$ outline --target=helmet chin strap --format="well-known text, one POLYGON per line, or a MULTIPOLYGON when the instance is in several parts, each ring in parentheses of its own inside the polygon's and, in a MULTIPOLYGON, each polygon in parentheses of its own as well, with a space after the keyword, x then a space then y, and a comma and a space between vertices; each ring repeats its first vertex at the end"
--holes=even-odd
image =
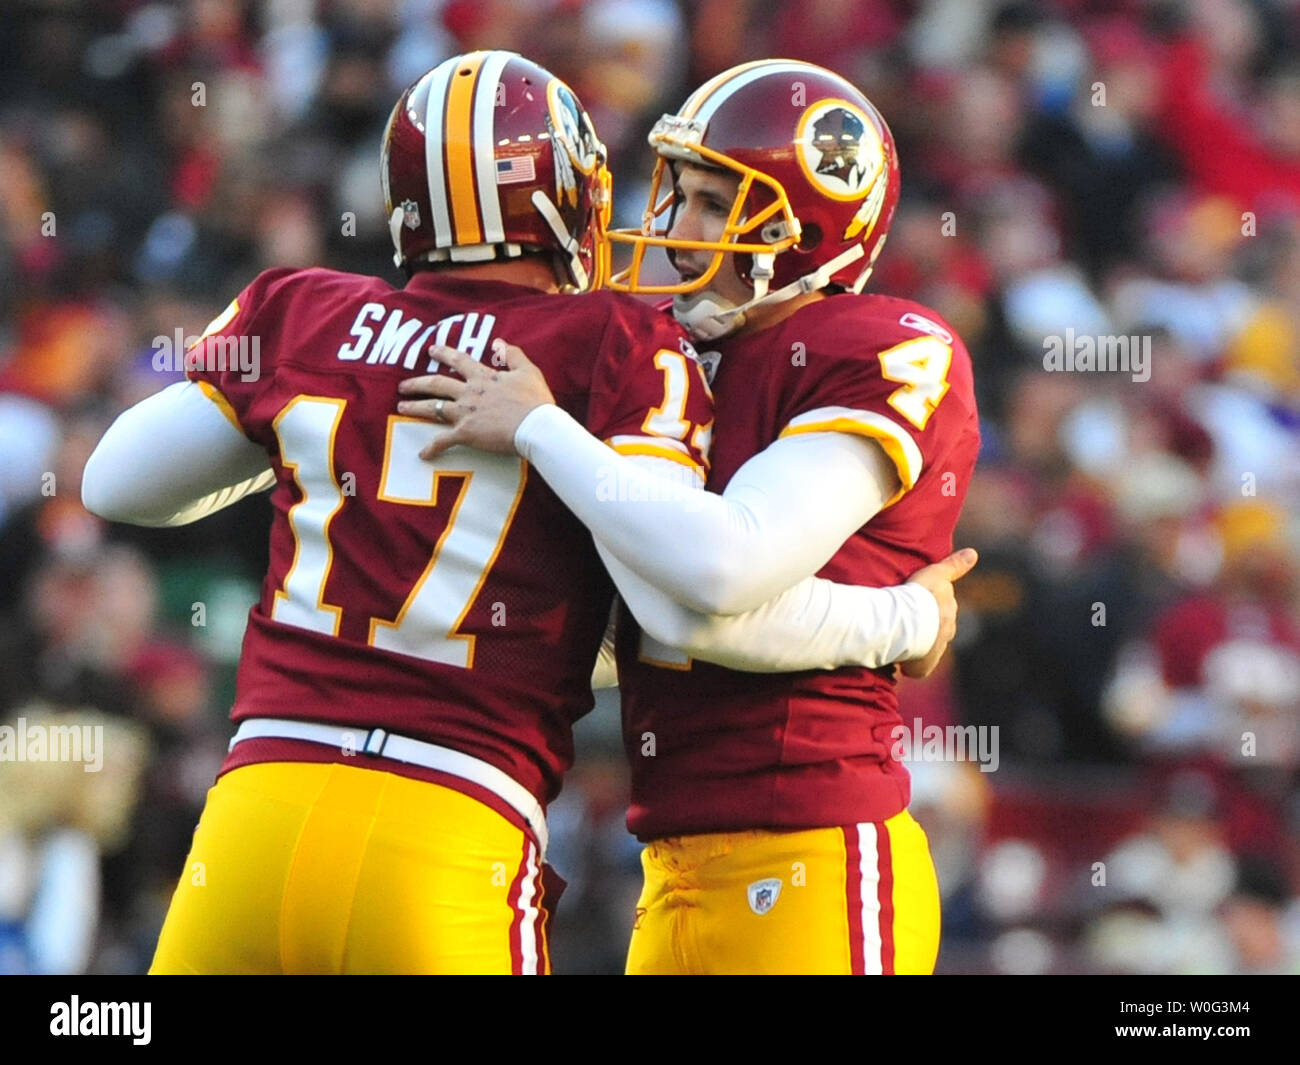
POLYGON ((745 322, 744 308, 719 301, 720 297, 707 290, 688 295, 679 293, 673 297, 673 314, 678 323, 683 327, 698 341, 709 342, 719 339, 740 328, 745 322))
POLYGON ((674 297, 673 313, 678 322, 697 339, 705 342, 719 339, 739 329, 746 322, 746 312, 758 306, 780 303, 799 295, 814 292, 829 284, 833 275, 865 255, 865 247, 860 244, 855 244, 816 270, 775 291, 767 292, 767 286, 773 272, 774 253, 754 254, 755 267, 751 274, 754 279, 755 298, 736 306, 708 289, 694 294, 680 294, 674 297))
POLYGON ((567 230, 559 211, 548 197, 540 190, 534 190, 531 200, 534 207, 546 222, 567 255, 567 262, 573 281, 579 290, 586 290, 589 278, 580 258, 580 248, 578 243, 567 230))

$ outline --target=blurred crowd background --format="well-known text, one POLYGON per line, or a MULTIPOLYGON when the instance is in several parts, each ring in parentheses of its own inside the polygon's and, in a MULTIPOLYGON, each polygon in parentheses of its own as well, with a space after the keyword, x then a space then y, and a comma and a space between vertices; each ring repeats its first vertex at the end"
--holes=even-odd
MULTIPOLYGON (((900 150, 904 198, 871 287, 932 305, 958 329, 974 356, 986 443, 957 541, 981 549, 981 566, 960 585, 961 632, 946 669, 901 691, 904 721, 998 727, 997 772, 960 762, 913 762, 914 812, 931 837, 945 902, 941 972, 1300 973, 1300 550, 1300 5, 1292 0, 994 2, 990 0, 192 0, 4 0, 0 19, 0 718, 104 724, 106 769, 0 762, 0 972, 143 972, 221 754, 244 620, 265 568, 269 507, 259 496, 183 531, 108 527, 79 506, 81 468, 115 414, 178 376, 153 369, 154 337, 197 333, 262 268, 320 264, 400 279, 392 268, 378 181, 379 134, 399 90, 445 56, 476 47, 511 47, 548 66, 578 89, 612 155, 618 221, 638 223, 651 161, 643 141, 650 124, 704 78, 739 61, 771 55, 815 60, 855 80, 889 119, 900 150), (1044 340, 1065 332, 1150 338, 1151 375, 1046 371, 1044 340)), ((639 876, 637 843, 623 829, 625 781, 614 696, 580 725, 579 761, 552 813, 553 862, 570 882, 552 942, 557 972, 620 972, 639 876)))

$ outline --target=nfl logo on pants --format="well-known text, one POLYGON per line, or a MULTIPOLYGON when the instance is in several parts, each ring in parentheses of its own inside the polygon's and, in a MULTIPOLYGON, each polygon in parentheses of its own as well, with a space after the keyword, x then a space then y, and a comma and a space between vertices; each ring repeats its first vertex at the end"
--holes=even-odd
POLYGON ((776 877, 755 882, 749 885, 747 890, 749 905, 752 911, 757 915, 761 916, 770 911, 778 899, 782 885, 782 881, 776 877))

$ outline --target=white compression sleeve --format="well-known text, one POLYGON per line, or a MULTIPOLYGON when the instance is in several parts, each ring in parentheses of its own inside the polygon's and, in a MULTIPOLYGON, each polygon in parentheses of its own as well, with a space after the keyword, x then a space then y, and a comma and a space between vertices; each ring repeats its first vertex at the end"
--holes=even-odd
MULTIPOLYGON (((657 641, 697 658, 738 670, 754 672, 786 672, 854 666, 876 667, 926 655, 937 637, 939 625, 938 603, 925 588, 911 583, 885 589, 841 584, 809 576, 755 609, 738 615, 710 615, 688 609, 619 561, 597 535, 595 544, 618 590, 642 629, 657 641)), ((664 460, 642 455, 630 460, 650 470, 673 466, 664 460)), ((881 484, 881 495, 892 489, 881 484)))
POLYGON ((870 439, 837 432, 800 434, 779 439, 736 471, 722 495, 683 491, 680 478, 662 477, 605 446, 560 408, 547 404, 529 413, 516 432, 516 447, 615 558, 684 605, 707 614, 740 613, 754 608, 818 569, 881 508, 897 487, 897 474, 882 448, 870 439), (612 499, 607 485, 620 486, 612 499))
POLYGON ((108 520, 146 526, 185 525, 234 503, 251 493, 271 487, 275 480, 266 451, 237 430, 196 384, 187 381, 173 384, 122 413, 104 435, 87 462, 82 481, 82 501, 88 510, 108 520))

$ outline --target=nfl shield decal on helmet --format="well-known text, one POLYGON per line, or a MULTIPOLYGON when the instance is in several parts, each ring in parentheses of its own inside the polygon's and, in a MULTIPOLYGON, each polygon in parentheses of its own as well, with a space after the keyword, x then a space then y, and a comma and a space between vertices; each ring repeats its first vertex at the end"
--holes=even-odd
POLYGON ((407 229, 417 230, 421 222, 419 207, 417 203, 413 200, 408 199, 401 202, 401 206, 403 214, 403 224, 407 229))
POLYGON ((782 881, 778 878, 770 878, 755 882, 749 885, 747 890, 749 906, 755 914, 761 916, 770 911, 777 901, 782 887, 782 881))

